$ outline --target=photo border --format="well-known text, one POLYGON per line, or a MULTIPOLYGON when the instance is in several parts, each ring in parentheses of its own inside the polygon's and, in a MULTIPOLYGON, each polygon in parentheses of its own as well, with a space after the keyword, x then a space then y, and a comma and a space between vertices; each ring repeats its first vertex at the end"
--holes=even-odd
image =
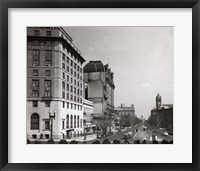
POLYGON ((1 16, 0 23, 0 78, 0 115, 0 169, 7 170, 47 170, 85 170, 108 170, 112 169, 119 170, 147 170, 151 169, 166 170, 199 170, 200 168, 199 158, 200 150, 199 146, 200 138, 199 134, 200 132, 200 122, 198 102, 200 94, 199 89, 200 80, 198 66, 200 67, 199 54, 200 44, 199 46, 200 32, 200 4, 199 0, 125 0, 106 0, 108 1, 100 0, 93 1, 91 0, 43 0, 38 1, 28 0, 1 0, 0 5, 0 12, 1 16), (192 8, 192 90, 192 138, 192 163, 145 163, 147 164, 141 163, 140 164, 134 163, 119 163, 115 164, 109 163, 94 163, 90 164, 76 163, 72 164, 72 163, 36 163, 8 163, 8 89, 8 26, 8 12, 9 8, 192 8))

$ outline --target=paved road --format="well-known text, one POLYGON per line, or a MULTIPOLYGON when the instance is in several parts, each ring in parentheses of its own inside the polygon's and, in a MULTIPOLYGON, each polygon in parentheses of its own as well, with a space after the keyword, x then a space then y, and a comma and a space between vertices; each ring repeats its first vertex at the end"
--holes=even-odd
MULTIPOLYGON (((155 128, 147 125, 143 123, 139 123, 133 127, 126 128, 123 132, 118 133, 108 137, 109 141, 111 142, 115 140, 119 140, 122 144, 125 140, 124 135, 125 132, 132 132, 133 134, 132 138, 128 138, 129 143, 133 143, 138 140, 140 141, 140 144, 144 139, 148 142, 146 143, 151 143, 152 139, 152 137, 153 131, 157 136, 157 140, 161 142, 163 140, 169 141, 173 140, 173 136, 171 135, 167 136, 163 136, 163 130, 158 130, 155 128), (145 125, 148 129, 147 130, 143 130, 143 129, 145 125), (137 132, 135 131, 136 129, 138 130, 137 132)), ((92 143, 97 140, 97 139, 93 140, 87 142, 89 143, 92 143)), ((101 143, 103 142, 105 138, 101 139, 98 139, 101 143)))

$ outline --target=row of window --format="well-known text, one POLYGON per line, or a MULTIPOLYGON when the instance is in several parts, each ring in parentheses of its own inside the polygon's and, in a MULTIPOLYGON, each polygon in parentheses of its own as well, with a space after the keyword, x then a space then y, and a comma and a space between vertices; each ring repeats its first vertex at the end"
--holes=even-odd
POLYGON ((40 41, 36 40, 32 42, 30 40, 28 43, 28 47, 31 48, 31 46, 38 46, 45 47, 43 46, 50 47, 52 46, 52 42, 51 41, 47 41, 43 42, 44 41, 38 42, 40 41))
POLYGON ((78 96, 73 95, 75 96, 72 95, 74 94, 69 95, 69 92, 68 94, 67 92, 65 97, 65 92, 62 92, 62 98, 66 99, 65 98, 68 100, 70 100, 78 103, 82 103, 82 98, 78 96))
MULTIPOLYGON (((45 76, 51 76, 51 70, 45 70, 45 76)), ((33 70, 33 76, 38 76, 39 75, 39 71, 37 70, 33 70)))
POLYGON ((68 92, 70 90, 71 93, 75 92, 73 93, 81 96, 82 96, 82 90, 81 89, 79 90, 78 88, 74 87, 71 85, 71 86, 67 83, 66 85, 64 81, 62 83, 62 87, 63 91, 67 90, 68 92))
POLYGON ((69 65, 76 70, 81 73, 82 73, 83 70, 82 69, 80 66, 71 60, 70 61, 69 57, 67 57, 63 52, 62 57, 62 62, 65 66, 65 62, 68 66, 69 65))
MULTIPOLYGON (((67 73, 67 77, 63 71, 62 77, 64 80, 67 79, 65 80, 69 82, 70 80, 72 85, 73 83, 76 87, 76 84, 79 88, 79 85, 81 89, 82 87, 82 83, 79 83, 79 81, 72 77, 71 76, 71 80, 70 77, 67 73)), ((80 78, 82 79, 82 77, 80 78)), ((81 81, 82 81, 83 80, 81 80, 81 81)))
MULTIPOLYGON (((40 30, 34 30, 34 34, 35 36, 39 36, 40 34, 40 30)), ((53 33, 49 30, 46 31, 46 36, 51 36, 52 34, 53 33)))
MULTIPOLYGON (((72 56, 70 57, 74 59, 74 62, 76 62, 81 65, 81 61, 79 61, 77 57, 76 58, 76 54, 75 56, 70 49, 63 44, 62 45, 63 51, 69 55, 70 56, 72 56)), ((65 55, 64 52, 63 54, 65 55)))
MULTIPOLYGON (((67 102, 63 102, 63 108, 67 107, 67 109, 72 108, 70 109, 78 110, 82 111, 82 106, 80 105, 75 104, 67 102)), ((38 107, 38 101, 34 100, 33 102, 32 100, 32 106, 34 107, 38 107)), ((45 107, 50 107, 51 101, 47 100, 45 102, 45 107)))
MULTIPOLYGON (((80 128, 78 127, 82 128, 83 124, 82 126, 82 119, 79 118, 79 114, 78 116, 74 115, 69 115, 69 113, 66 117, 66 129, 69 128, 80 128)), ((38 114, 36 113, 35 113, 31 115, 30 129, 33 130, 39 130, 40 122, 40 118, 38 114)), ((44 128, 45 130, 49 130, 50 128, 50 120, 48 119, 44 119, 44 128)), ((62 129, 65 129, 65 119, 63 119, 62 122, 62 129)))
MULTIPOLYGON (((51 90, 45 90, 44 93, 44 97, 51 97, 52 95, 51 96, 52 92, 51 90)), ((32 97, 39 97, 39 90, 32 90, 32 97)))
POLYGON ((66 69, 67 72, 71 74, 72 75, 74 75, 74 77, 78 77, 76 78, 82 80, 82 76, 80 72, 80 74, 75 71, 74 72, 72 68, 70 69, 69 70, 69 66, 67 66, 65 67, 65 63, 62 63, 62 69, 64 69, 65 70, 66 69))

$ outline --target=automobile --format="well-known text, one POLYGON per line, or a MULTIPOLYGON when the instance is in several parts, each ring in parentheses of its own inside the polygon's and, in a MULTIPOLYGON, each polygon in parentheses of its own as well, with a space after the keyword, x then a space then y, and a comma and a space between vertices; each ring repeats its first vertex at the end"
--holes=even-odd
POLYGON ((169 135, 167 131, 164 131, 163 136, 168 136, 169 135))
POLYGON ((128 137, 131 138, 132 138, 133 133, 132 132, 128 132, 128 137))

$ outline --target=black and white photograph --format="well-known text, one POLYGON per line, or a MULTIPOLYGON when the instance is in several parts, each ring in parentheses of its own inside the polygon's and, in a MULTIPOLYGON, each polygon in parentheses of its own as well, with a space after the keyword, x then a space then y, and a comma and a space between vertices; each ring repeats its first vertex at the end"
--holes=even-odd
POLYGON ((32 27, 26 27, 27 31, 27 73, 26 129, 27 144, 139 144, 173 144, 173 126, 174 124, 173 119, 174 89, 174 27, 170 26, 78 26, 47 27, 42 26, 32 27))

